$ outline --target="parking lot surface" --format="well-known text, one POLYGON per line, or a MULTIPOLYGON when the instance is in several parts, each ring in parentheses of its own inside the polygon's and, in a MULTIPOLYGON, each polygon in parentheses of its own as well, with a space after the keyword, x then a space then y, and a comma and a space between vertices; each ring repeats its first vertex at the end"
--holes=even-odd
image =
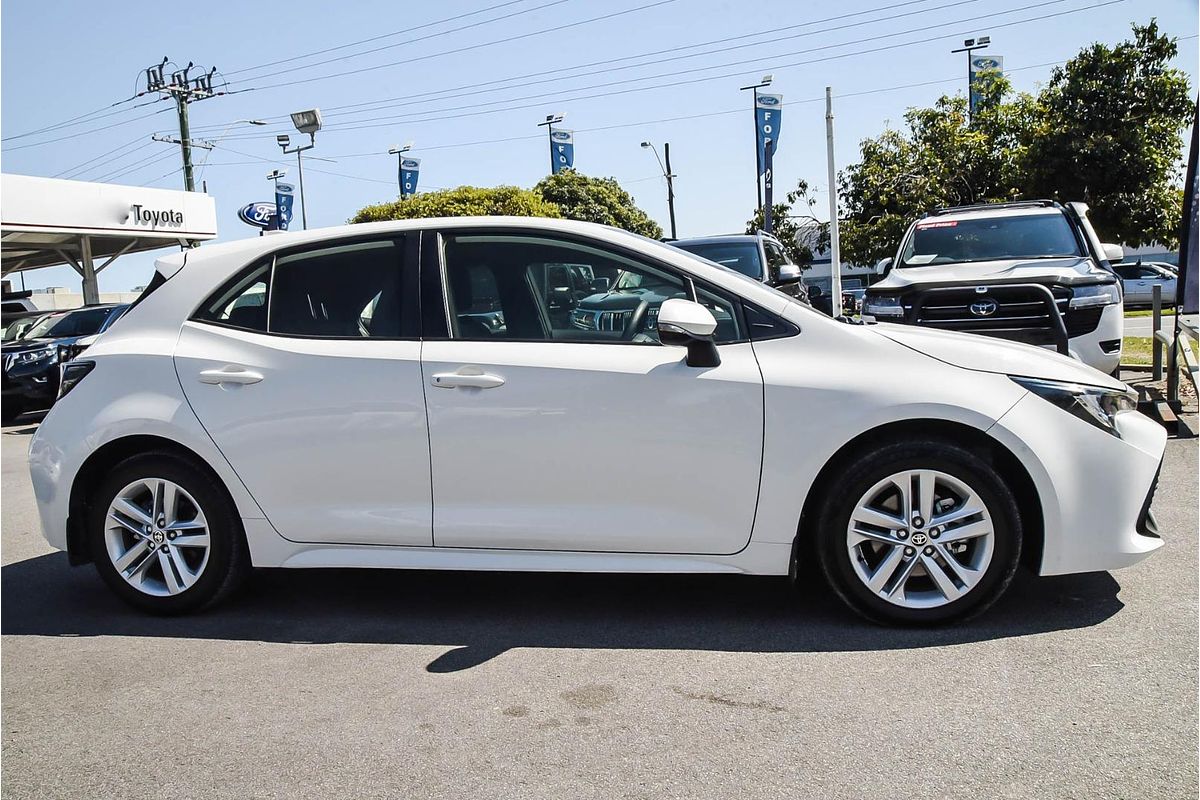
POLYGON ((994 610, 970 624, 935 630, 886 629, 860 622, 815 584, 793 591, 783 579, 328 571, 262 571, 235 600, 201 616, 165 620, 135 613, 110 594, 90 567, 74 569, 41 538, 24 458, 34 422, 2 431, 3 796, 12 798, 513 797, 1195 798, 1197 793, 1197 440, 1170 441, 1155 509, 1167 544, 1153 559, 1131 570, 1047 579, 1022 574, 994 610))

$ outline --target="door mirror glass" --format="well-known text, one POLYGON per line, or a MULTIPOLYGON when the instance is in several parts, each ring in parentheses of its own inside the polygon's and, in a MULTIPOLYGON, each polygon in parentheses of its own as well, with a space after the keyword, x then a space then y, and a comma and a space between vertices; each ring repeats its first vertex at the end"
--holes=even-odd
POLYGON ((1123 260, 1124 256, 1124 251, 1122 246, 1118 244, 1108 243, 1102 243, 1103 256, 1112 264, 1116 264, 1123 260))
POLYGON ((686 346, 688 350, 687 364, 694 367, 715 367, 721 363, 714 339, 717 322, 711 311, 699 303, 675 297, 664 302, 659 311, 657 324, 660 341, 666 345, 686 346))
POLYGON ((875 269, 875 273, 880 276, 885 275, 892 265, 893 261, 893 257, 888 257, 877 262, 875 269))
POLYGON ((779 284, 788 284, 800 282, 802 278, 802 273, 799 267, 790 263, 786 263, 779 266, 778 277, 779 284))

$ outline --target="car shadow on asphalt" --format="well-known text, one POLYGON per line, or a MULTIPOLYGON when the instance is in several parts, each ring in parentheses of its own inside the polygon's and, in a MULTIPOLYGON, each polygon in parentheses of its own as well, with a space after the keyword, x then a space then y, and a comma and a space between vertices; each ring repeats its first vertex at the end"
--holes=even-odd
POLYGON ((172 618, 149 616, 129 608, 107 590, 91 567, 72 569, 61 552, 6 565, 0 570, 1 632, 5 635, 66 636, 125 636, 238 640, 277 643, 349 643, 442 645, 452 648, 428 665, 429 672, 453 672, 477 666, 513 648, 662 649, 782 653, 895 650, 969 643, 1093 626, 1122 610, 1117 581, 1108 572, 1040 579, 1022 570, 1004 597, 983 616, 963 624, 930 629, 883 628, 858 619, 814 579, 794 589, 785 579, 721 575, 634 575, 356 570, 259 570, 245 588, 227 603, 201 614, 172 618))

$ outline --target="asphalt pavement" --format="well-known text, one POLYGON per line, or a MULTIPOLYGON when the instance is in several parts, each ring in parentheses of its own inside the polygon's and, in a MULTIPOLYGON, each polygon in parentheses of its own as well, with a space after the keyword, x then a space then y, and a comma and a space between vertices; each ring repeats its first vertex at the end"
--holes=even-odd
POLYGON ((1170 442, 1155 508, 1167 544, 1152 560, 1126 571, 1042 579, 1022 574, 994 610, 970 624, 934 630, 887 629, 860 622, 814 584, 793 591, 784 580, 730 576, 600 576, 361 571, 262 571, 237 599, 209 613, 175 620, 144 616, 127 608, 105 589, 91 567, 72 568, 41 539, 24 457, 33 426, 24 423, 2 433, 2 606, 3 798, 730 798, 1195 798, 1197 794, 1197 440, 1170 442))
MULTIPOLYGON (((1149 337, 1153 335, 1154 326, 1152 316, 1137 316, 1135 317, 1125 317, 1124 324, 1124 337, 1149 337)), ((1175 320, 1174 315, 1163 315, 1160 322, 1160 329, 1169 332, 1173 331, 1175 320)))

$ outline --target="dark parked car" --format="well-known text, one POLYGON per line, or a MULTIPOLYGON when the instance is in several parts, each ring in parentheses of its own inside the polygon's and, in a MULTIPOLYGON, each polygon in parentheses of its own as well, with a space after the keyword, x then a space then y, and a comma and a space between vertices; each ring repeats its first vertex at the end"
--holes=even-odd
POLYGON ((53 404, 58 394, 60 362, 71 358, 73 346, 81 339, 101 333, 126 311, 129 305, 110 305, 92 306, 50 314, 41 319, 18 340, 4 344, 2 352, 3 381, 1 413, 7 423, 26 411, 48 408, 53 404))
POLYGON ((808 292, 802 279, 800 268, 792 263, 780 241, 772 235, 761 232, 752 234, 712 236, 668 241, 669 244, 774 287, 805 302, 809 302, 808 292))

